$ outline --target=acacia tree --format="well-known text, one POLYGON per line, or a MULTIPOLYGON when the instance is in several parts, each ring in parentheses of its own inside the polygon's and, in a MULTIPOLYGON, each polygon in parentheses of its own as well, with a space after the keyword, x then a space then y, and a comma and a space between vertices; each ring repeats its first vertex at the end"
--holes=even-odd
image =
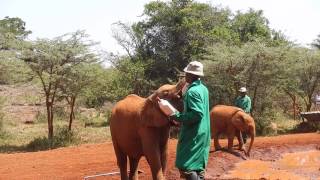
POLYGON ((19 18, 11 18, 7 16, 4 19, 0 20, 0 51, 3 50, 19 49, 17 48, 22 44, 24 39, 32 32, 28 30, 26 30, 25 26, 25 22, 19 18))
POLYGON ((28 49, 23 52, 21 59, 23 59, 31 69, 37 76, 40 79, 45 96, 46 106, 47 110, 48 130, 48 138, 52 140, 53 134, 53 120, 54 112, 53 110, 58 91, 58 88, 62 82, 63 83, 64 78, 68 72, 77 65, 90 59, 93 55, 88 48, 94 44, 90 41, 85 40, 88 36, 82 31, 77 31, 77 32, 65 35, 55 38, 51 40, 47 39, 40 39, 32 43, 28 49))
POLYGON ((299 105, 303 104, 304 106, 303 110, 310 111, 312 106, 312 98, 314 94, 320 87, 320 72, 319 68, 320 62, 320 55, 318 51, 310 49, 298 47, 294 47, 296 48, 291 48, 288 54, 287 60, 286 64, 283 64, 282 68, 285 74, 281 81, 280 85, 284 92, 292 99, 292 103, 294 112, 294 118, 297 112, 295 112, 299 105))
POLYGON ((306 49, 302 49, 300 59, 297 59, 297 61, 300 61, 300 67, 298 73, 299 86, 299 90, 298 95, 303 99, 305 106, 306 111, 310 111, 312 106, 312 97, 316 91, 320 88, 320 55, 319 51, 317 51, 306 49))
POLYGON ((89 58, 91 59, 83 60, 87 63, 82 63, 77 65, 73 68, 68 71, 63 78, 61 84, 60 82, 59 89, 61 94, 59 96, 63 98, 68 102, 70 110, 69 118, 69 122, 68 129, 71 130, 73 120, 75 119, 74 109, 75 107, 76 101, 78 97, 83 90, 84 88, 88 88, 92 86, 90 85, 96 84, 92 82, 96 80, 97 76, 96 75, 96 71, 99 69, 98 64, 94 65, 87 64, 89 63, 87 62, 93 63, 95 60, 94 56, 89 58))
POLYGON ((268 47, 264 42, 253 42, 244 44, 241 46, 231 46, 222 44, 218 46, 211 47, 210 50, 211 54, 206 57, 208 61, 204 61, 206 69, 205 68, 206 75, 205 80, 210 92, 210 100, 213 105, 218 104, 225 104, 234 105, 234 101, 237 95, 237 91, 241 86, 245 86, 249 89, 248 93, 252 100, 252 113, 256 120, 258 133, 263 132, 267 124, 274 118, 274 112, 278 108, 276 95, 279 95, 281 89, 278 88, 278 84, 284 76, 283 74, 284 66, 281 65, 285 63, 288 49, 286 46, 282 47, 268 47))
POLYGON ((29 68, 25 66, 25 64, 20 60, 16 58, 16 56, 26 43, 25 38, 32 32, 25 29, 25 22, 19 18, 14 18, 6 17, 0 20, 0 83, 5 84, 24 81, 30 80, 32 78, 29 68))

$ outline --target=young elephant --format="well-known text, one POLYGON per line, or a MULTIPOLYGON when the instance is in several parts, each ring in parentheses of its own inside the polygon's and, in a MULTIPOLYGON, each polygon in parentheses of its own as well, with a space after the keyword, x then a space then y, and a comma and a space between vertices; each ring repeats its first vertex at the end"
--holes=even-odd
POLYGON ((147 98, 143 98, 136 95, 129 95, 125 98, 117 103, 112 110, 110 125, 112 140, 117 160, 121 175, 121 180, 128 180, 127 167, 127 158, 129 158, 130 170, 129 179, 138 179, 137 169, 139 160, 142 156, 145 156, 151 168, 153 179, 161 180, 164 179, 163 173, 165 172, 166 167, 167 145, 169 133, 169 122, 167 117, 161 111, 158 105, 157 97, 172 100, 180 101, 177 93, 182 89, 183 83, 182 81, 176 85, 163 85, 155 92, 147 98))
POLYGON ((233 153, 233 142, 234 136, 237 136, 239 143, 239 149, 244 150, 246 155, 250 157, 250 151, 252 147, 254 141, 255 133, 255 124, 254 120, 250 115, 246 113, 241 109, 233 106, 218 105, 213 107, 210 113, 211 127, 211 136, 214 140, 214 145, 216 150, 221 149, 221 147, 218 141, 219 135, 223 132, 228 138, 228 151, 233 153), (247 151, 243 148, 243 143, 240 131, 245 132, 251 136, 251 139, 249 147, 247 151))

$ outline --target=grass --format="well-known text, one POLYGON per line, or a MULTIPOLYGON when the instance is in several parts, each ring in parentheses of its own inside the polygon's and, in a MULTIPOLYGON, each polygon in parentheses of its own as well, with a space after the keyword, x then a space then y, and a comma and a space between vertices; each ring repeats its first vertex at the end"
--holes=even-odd
POLYGON ((286 134, 290 132, 298 126, 301 122, 300 120, 288 119, 281 119, 283 120, 279 120, 276 122, 278 126, 278 133, 281 134, 286 134))
MULTIPOLYGON (((38 86, 34 83, 25 85, 25 84, 13 86, 3 86, 3 96, 0 97, 0 152, 6 153, 36 151, 68 146, 72 146, 89 143, 99 143, 111 140, 107 119, 110 113, 106 108, 102 109, 93 117, 78 113, 72 125, 72 130, 71 132, 67 130, 69 118, 69 114, 65 112, 65 107, 59 107, 59 103, 55 108, 54 121, 54 138, 51 140, 48 139, 48 131, 46 111, 45 107, 39 105, 41 101, 43 105, 43 96, 41 93, 41 86, 38 86), (30 117, 34 118, 29 124, 23 123, 30 117), (36 110, 38 112, 35 117, 29 115, 35 113, 36 110)), ((65 106, 63 103, 60 106, 65 106)))
MULTIPOLYGON (((19 152, 24 152, 44 150, 56 148, 61 147, 70 146, 88 143, 100 143, 105 141, 110 140, 110 136, 109 127, 105 126, 95 126, 85 127, 83 121, 79 120, 75 120, 71 132, 67 131, 68 124, 68 120, 55 119, 54 124, 54 136, 53 141, 49 141, 47 137, 47 122, 43 120, 43 116, 39 116, 42 118, 33 124, 25 124, 17 122, 11 122, 8 120, 4 121, 3 129, 0 133, 0 152, 4 153, 19 152)), ((97 121, 98 122, 102 124, 101 122, 97 121)))
MULTIPOLYGON (((48 134, 47 122, 45 108, 37 114, 32 124, 24 124, 21 120, 15 119, 10 119, 10 117, 2 116, 4 112, 1 112, 1 106, 5 104, 10 104, 14 101, 15 102, 31 104, 37 104, 41 99, 31 94, 23 93, 14 98, 0 98, 0 152, 6 153, 19 152, 24 152, 46 150, 60 147, 73 146, 90 143, 100 143, 111 140, 108 121, 106 121, 110 115, 110 111, 106 110, 100 111, 94 115, 90 114, 85 115, 78 113, 75 114, 76 118, 73 123, 71 132, 67 131, 68 123, 68 114, 64 112, 64 108, 55 108, 54 125, 54 137, 51 141, 47 138, 48 134)), ((278 129, 276 133, 271 129, 266 128, 264 135, 272 135, 292 133, 299 126, 300 120, 293 120, 278 113, 272 121, 277 124, 278 129)), ((271 121, 267 115, 266 119, 269 121, 262 121, 267 125, 271 121)))

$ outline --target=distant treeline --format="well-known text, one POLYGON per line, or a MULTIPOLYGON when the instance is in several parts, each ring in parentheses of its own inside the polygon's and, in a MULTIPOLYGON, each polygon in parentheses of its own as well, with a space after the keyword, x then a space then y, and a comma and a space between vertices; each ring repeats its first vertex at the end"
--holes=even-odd
MULTIPOLYGON (((83 104, 90 107, 100 106, 106 101, 115 102, 131 93, 146 96, 153 90, 165 83, 176 83, 182 69, 192 60, 197 60, 203 62, 205 66, 205 74, 204 81, 209 89, 211 106, 218 104, 233 104, 239 87, 246 86, 253 103, 252 114, 257 122, 257 131, 261 133, 270 122, 280 118, 295 118, 298 111, 310 111, 313 107, 313 98, 316 93, 320 93, 320 36, 316 37, 312 47, 308 48, 293 43, 281 32, 270 28, 268 19, 263 15, 263 11, 251 9, 246 12, 232 12, 227 8, 216 7, 209 4, 182 0, 175 0, 167 2, 154 1, 145 5, 143 13, 143 20, 130 24, 123 22, 117 22, 112 25, 113 36, 125 51, 126 55, 118 55, 111 53, 99 53, 93 51, 95 45, 84 31, 70 33, 51 39, 40 39, 28 42, 27 37, 32 32, 25 29, 25 22, 19 18, 6 17, 0 21, 0 83, 12 84, 31 81, 40 85, 46 97, 48 121, 52 124, 53 116, 50 109, 54 106, 54 101, 67 100, 72 110, 76 104, 83 104), (108 61, 111 67, 105 68, 100 63, 108 61)), ((71 111, 70 119, 72 123, 73 116, 71 111)), ((49 138, 51 128, 49 123, 49 138)))

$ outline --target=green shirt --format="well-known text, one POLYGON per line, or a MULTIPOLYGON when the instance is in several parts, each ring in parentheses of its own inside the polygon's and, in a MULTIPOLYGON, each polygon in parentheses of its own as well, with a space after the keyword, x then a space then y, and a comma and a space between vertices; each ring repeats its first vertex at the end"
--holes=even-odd
POLYGON ((181 113, 177 113, 173 116, 177 121, 181 122, 181 126, 177 148, 176 159, 176 167, 182 170, 201 170, 201 171, 205 169, 208 161, 210 146, 210 126, 209 103, 209 97, 207 88, 202 84, 200 80, 196 80, 189 86, 187 91, 183 97, 184 107, 184 111, 181 113))
POLYGON ((245 95, 244 97, 240 96, 238 96, 236 100, 235 105, 236 106, 242 109, 247 113, 250 113, 251 109, 251 100, 249 96, 245 95))

